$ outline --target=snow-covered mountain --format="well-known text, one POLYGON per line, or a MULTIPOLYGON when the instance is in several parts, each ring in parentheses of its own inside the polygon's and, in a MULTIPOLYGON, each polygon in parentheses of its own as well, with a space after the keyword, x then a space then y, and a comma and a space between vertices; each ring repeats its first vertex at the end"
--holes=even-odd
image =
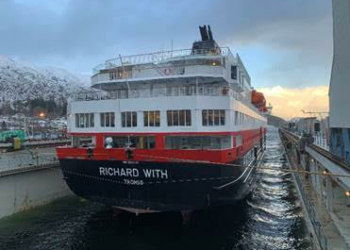
POLYGON ((58 100, 67 99, 68 95, 78 91, 83 88, 87 88, 89 85, 89 77, 82 75, 74 74, 62 69, 51 67, 40 67, 32 65, 29 63, 20 61, 16 61, 8 57, 0 55, 0 103, 8 101, 12 102, 17 100, 22 101, 31 100, 39 98, 43 98, 44 100, 48 100, 52 99, 58 101, 58 100))

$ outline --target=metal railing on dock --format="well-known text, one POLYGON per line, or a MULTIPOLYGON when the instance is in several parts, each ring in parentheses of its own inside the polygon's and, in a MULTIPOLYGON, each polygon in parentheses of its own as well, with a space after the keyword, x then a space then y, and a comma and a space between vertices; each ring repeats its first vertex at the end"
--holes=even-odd
POLYGON ((58 167, 59 163, 58 159, 56 155, 52 153, 45 154, 41 154, 35 150, 30 151, 12 152, 11 155, 5 155, 5 154, 0 157, 0 177, 3 176, 25 172, 47 168, 58 167))
MULTIPOLYGON (((346 170, 349 171, 350 171, 350 167, 347 165, 345 161, 338 157, 334 155, 323 147, 321 147, 315 144, 309 144, 308 146, 316 151, 321 155, 325 157, 329 160, 346 170)), ((299 145, 300 140, 302 137, 295 134, 287 130, 283 129, 281 129, 281 132, 285 134, 294 144, 298 144, 299 145)))
POLYGON ((315 210, 315 206, 314 202, 310 199, 306 193, 304 186, 301 179, 300 175, 298 174, 293 173, 303 200, 312 225, 317 236, 319 244, 323 250, 328 250, 328 241, 326 237, 322 234, 322 225, 318 219, 317 218, 315 210))
POLYGON ((310 136, 301 137, 289 131, 281 129, 281 138, 285 146, 287 157, 289 164, 293 170, 293 178, 304 207, 308 226, 317 241, 317 245, 318 249, 349 249, 350 243, 347 231, 347 225, 343 218, 347 218, 349 214, 347 209, 349 196, 348 192, 350 185, 349 179, 350 177, 349 166, 343 161, 324 148, 314 144, 310 136))

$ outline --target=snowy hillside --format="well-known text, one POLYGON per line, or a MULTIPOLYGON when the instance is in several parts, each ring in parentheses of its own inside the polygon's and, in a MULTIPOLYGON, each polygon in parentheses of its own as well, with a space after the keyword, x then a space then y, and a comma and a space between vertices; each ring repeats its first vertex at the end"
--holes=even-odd
POLYGON ((51 67, 37 67, 25 62, 16 61, 8 57, 0 55, 0 103, 3 102, 10 101, 10 102, 19 100, 21 101, 32 100, 38 98, 43 98, 44 100, 48 100, 52 99, 56 101, 66 99, 70 93, 75 92, 82 88, 86 88, 89 86, 88 77, 81 75, 73 74, 63 69, 51 67))

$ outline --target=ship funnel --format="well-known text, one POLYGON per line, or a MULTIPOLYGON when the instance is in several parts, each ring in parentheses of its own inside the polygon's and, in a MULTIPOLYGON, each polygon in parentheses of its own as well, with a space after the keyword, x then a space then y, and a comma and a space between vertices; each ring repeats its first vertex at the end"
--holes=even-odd
POLYGON ((206 25, 202 26, 204 27, 200 26, 199 27, 201 35, 202 41, 206 41, 209 40, 208 33, 206 25))
POLYGON ((204 26, 199 26, 199 29, 202 40, 200 41, 195 41, 192 46, 192 54, 205 54, 209 53, 214 54, 220 54, 221 52, 220 48, 219 47, 213 38, 213 36, 210 25, 202 25, 204 26))
POLYGON ((210 25, 208 25, 208 30, 209 40, 214 40, 213 37, 210 25))

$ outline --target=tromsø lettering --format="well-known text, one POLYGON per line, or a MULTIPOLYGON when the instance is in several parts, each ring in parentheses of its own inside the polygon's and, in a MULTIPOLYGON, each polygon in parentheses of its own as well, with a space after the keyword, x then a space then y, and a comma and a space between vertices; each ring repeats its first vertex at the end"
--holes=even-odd
POLYGON ((147 169, 127 168, 119 168, 105 167, 101 167, 100 166, 99 171, 100 176, 107 176, 128 177, 132 177, 130 178, 140 177, 158 179, 168 179, 168 174, 166 169, 147 169))

